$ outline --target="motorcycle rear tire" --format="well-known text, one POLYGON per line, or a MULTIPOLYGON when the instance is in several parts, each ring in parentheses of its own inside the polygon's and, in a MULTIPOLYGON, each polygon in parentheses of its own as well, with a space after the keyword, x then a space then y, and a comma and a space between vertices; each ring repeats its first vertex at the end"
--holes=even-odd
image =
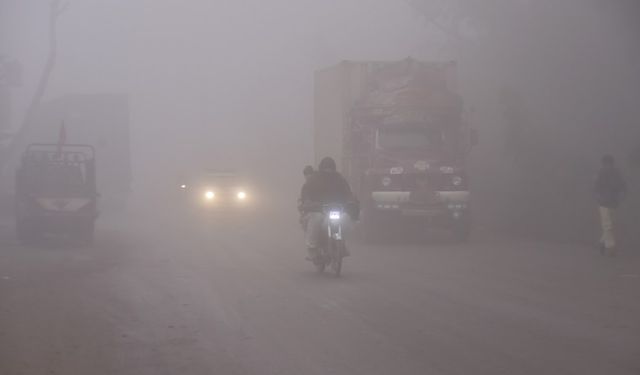
POLYGON ((332 257, 331 266, 334 273, 335 277, 340 277, 341 273, 343 256, 344 256, 344 249, 342 249, 343 243, 336 241, 332 241, 332 257))

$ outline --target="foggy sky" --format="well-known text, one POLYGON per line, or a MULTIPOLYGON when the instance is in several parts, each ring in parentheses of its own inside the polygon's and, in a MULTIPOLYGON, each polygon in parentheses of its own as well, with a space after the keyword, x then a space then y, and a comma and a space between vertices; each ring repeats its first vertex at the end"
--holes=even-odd
MULTIPOLYGON (((266 1, 174 1, 88 0, 69 2, 69 7, 59 20, 59 56, 47 95, 51 98, 68 93, 127 92, 131 95, 134 151, 139 167, 160 161, 156 151, 172 147, 186 159, 195 158, 228 159, 231 164, 259 163, 259 159, 247 155, 247 150, 268 143, 298 153, 310 162, 313 70, 347 59, 364 60, 400 59, 410 55, 420 58, 437 58, 442 49, 420 19, 405 3, 382 0, 300 1, 288 0, 266 1), (243 149, 243 157, 239 159, 237 148, 243 149), (231 151, 225 148, 230 144, 235 145, 231 151)), ((16 94, 18 114, 31 94, 46 55, 46 17, 48 1, 15 1, 8 1, 13 23, 9 27, 19 33, 9 36, 4 44, 7 53, 20 59, 24 66, 24 85, 16 94)), ((287 164, 289 157, 275 155, 270 161, 287 164)), ((282 168, 299 164, 299 160, 282 168)))

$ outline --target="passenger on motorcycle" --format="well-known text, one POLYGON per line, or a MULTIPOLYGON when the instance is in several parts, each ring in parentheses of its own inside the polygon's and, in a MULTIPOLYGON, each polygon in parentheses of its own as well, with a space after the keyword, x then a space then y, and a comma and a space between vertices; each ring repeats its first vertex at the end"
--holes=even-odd
MULTIPOLYGON (((346 180, 336 169, 336 163, 331 157, 325 157, 320 163, 317 171, 313 174, 305 185, 305 195, 302 207, 306 223, 305 234, 305 239, 307 248, 309 255, 309 260, 315 260, 319 255, 318 249, 322 245, 323 235, 325 236, 326 218, 323 212, 323 205, 332 204, 340 204, 346 207, 357 207, 356 201, 346 180)), ((351 209, 348 213, 352 220, 358 219, 355 210, 351 209)))

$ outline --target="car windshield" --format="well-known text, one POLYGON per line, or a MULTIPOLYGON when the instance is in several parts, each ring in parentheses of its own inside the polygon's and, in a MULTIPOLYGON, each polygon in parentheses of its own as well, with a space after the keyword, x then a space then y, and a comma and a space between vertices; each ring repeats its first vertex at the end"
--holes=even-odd
POLYGON ((229 188, 236 187, 238 180, 238 176, 231 174, 221 174, 209 173, 204 175, 202 180, 204 184, 212 187, 225 188, 229 188))

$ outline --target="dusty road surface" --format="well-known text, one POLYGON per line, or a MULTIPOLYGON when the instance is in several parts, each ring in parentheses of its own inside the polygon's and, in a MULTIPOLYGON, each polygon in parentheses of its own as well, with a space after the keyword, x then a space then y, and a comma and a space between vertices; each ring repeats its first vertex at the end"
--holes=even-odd
POLYGON ((640 374, 640 261, 630 248, 615 259, 603 258, 588 248, 482 239, 463 246, 436 239, 425 245, 405 244, 366 246, 351 243, 352 256, 346 260, 342 279, 317 275, 303 258, 301 237, 294 217, 246 220, 230 217, 221 220, 178 217, 174 219, 133 213, 125 217, 103 218, 94 247, 76 247, 58 238, 32 248, 16 244, 5 221, 0 238, 0 375, 81 374, 252 374, 261 375, 274 374, 398 374, 536 374, 640 374))

